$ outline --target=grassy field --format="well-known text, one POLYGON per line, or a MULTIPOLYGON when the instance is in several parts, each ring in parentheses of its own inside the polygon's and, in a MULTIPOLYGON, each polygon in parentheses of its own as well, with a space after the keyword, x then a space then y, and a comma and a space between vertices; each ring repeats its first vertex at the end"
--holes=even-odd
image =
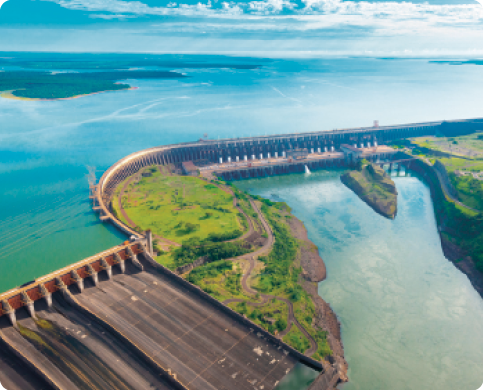
POLYGON ((467 157, 472 158, 483 158, 483 133, 477 133, 459 137, 421 137, 412 139, 412 143, 424 148, 467 157))
MULTIPOLYGON (((175 242, 182 243, 193 238, 202 240, 206 239, 211 235, 244 230, 243 217, 233 205, 233 196, 214 185, 196 177, 192 177, 162 174, 157 168, 147 168, 153 176, 143 177, 130 183, 122 195, 121 204, 127 215, 142 230, 151 229, 154 234, 168 239, 175 242)), ((116 214, 122 221, 129 224, 119 208, 118 199, 126 182, 120 185, 116 191, 112 204, 116 214)))

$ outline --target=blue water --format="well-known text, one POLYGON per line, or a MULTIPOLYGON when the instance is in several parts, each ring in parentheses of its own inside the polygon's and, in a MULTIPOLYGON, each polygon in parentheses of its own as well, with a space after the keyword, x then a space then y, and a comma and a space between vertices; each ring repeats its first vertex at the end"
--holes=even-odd
MULTIPOLYGON (((132 152, 156 145, 195 140, 207 133, 212 138, 309 131, 371 125, 376 118, 380 125, 481 116, 482 67, 438 65, 425 60, 339 59, 265 60, 259 70, 201 69, 178 69, 191 77, 181 81, 130 81, 138 90, 100 94, 73 100, 50 102, 27 102, 0 98, 0 292, 122 242, 124 237, 108 225, 103 225, 89 209, 87 182, 88 165, 96 168, 98 177, 114 162, 132 152)), ((351 382, 343 390, 408 389, 476 389, 483 381, 481 369, 483 309, 481 302, 466 278, 442 256, 427 188, 416 178, 397 179, 401 203, 396 221, 385 220, 364 205, 331 174, 315 173, 307 177, 302 175, 256 182, 269 193, 271 184, 304 221, 327 264, 329 277, 320 287, 320 294, 330 303, 340 317, 351 382)))

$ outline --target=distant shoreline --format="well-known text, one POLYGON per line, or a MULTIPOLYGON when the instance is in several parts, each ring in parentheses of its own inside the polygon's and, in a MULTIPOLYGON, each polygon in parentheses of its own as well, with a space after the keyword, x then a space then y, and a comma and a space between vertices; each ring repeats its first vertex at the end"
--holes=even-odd
POLYGON ((94 92, 86 94, 82 94, 64 98, 34 98, 22 97, 16 96, 11 93, 14 91, 6 91, 0 92, 0 97, 14 100, 31 101, 51 101, 70 100, 93 95, 103 93, 109 92, 113 92, 139 89, 139 87, 129 87, 129 88, 114 90, 107 90, 94 92))

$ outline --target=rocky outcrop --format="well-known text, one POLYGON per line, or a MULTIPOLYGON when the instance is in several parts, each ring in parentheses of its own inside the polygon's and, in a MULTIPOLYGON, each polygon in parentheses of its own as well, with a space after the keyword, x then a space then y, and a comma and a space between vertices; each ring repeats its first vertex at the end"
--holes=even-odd
POLYGON ((395 218, 397 211, 397 191, 394 183, 382 168, 373 164, 369 164, 358 170, 351 171, 341 175, 341 180, 346 186, 352 190, 365 202, 381 215, 391 219, 395 218))

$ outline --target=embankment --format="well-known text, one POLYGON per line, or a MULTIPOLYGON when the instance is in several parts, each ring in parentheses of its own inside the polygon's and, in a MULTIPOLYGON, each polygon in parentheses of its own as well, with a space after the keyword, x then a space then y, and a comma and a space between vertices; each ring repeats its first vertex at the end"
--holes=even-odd
MULTIPOLYGON (((441 175, 438 175, 434 168, 418 158, 411 162, 410 169, 414 171, 424 178, 430 189, 433 204, 443 251, 446 257, 456 265, 461 271, 467 275, 470 281, 479 294, 483 297, 483 273, 476 266, 475 256, 478 256, 478 245, 482 227, 481 215, 464 213, 463 209, 460 204, 456 204, 446 195, 444 190, 445 186, 440 180, 441 175)), ((470 208, 468 212, 472 212, 470 208)))
MULTIPOLYGON (((321 329, 327 332, 327 340, 331 349, 333 354, 330 358, 331 363, 335 363, 339 378, 343 381, 348 381, 347 374, 348 365, 344 356, 344 350, 341 335, 340 323, 336 315, 330 306, 318 293, 318 282, 324 281, 327 275, 325 265, 323 260, 319 254, 319 249, 308 237, 307 231, 302 221, 293 216, 288 222, 292 234, 300 242, 299 259, 304 272, 303 275, 304 278, 303 287, 311 297, 316 309, 316 316, 313 326, 321 329)), ((320 379, 318 380, 327 383, 332 382, 327 379, 327 375, 331 377, 328 372, 324 380, 320 379)))

